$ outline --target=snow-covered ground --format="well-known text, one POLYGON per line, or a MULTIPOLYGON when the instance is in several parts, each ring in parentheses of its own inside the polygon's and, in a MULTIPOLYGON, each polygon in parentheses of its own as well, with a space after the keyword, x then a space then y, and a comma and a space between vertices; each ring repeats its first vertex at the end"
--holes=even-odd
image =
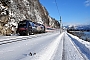
POLYGON ((41 34, 34 35, 28 36, 0 36, 0 60, 90 60, 90 43, 82 40, 77 37, 70 34, 66 32, 64 32, 60 34, 60 32, 59 31, 55 31, 55 33, 53 30, 53 32, 41 34))

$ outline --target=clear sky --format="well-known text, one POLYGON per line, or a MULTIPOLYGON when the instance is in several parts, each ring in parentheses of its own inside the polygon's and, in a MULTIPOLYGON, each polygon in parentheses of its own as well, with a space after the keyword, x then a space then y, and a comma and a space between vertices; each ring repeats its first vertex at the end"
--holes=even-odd
POLYGON ((49 15, 59 21, 60 19, 60 17, 61 15, 62 19, 62 22, 64 25, 75 24, 73 25, 78 24, 90 24, 90 0, 56 0, 56 3, 55 4, 55 0, 39 0, 42 5, 45 6, 45 7, 49 13, 49 15), (60 16, 59 16, 58 10, 57 9, 56 4, 57 3, 60 14, 60 16))

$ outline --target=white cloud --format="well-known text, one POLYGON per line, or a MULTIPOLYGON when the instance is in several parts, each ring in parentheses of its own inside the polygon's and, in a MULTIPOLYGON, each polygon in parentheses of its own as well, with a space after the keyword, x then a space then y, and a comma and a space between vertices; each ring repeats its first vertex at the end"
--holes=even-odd
POLYGON ((90 0, 86 0, 85 3, 86 6, 90 6, 90 0))

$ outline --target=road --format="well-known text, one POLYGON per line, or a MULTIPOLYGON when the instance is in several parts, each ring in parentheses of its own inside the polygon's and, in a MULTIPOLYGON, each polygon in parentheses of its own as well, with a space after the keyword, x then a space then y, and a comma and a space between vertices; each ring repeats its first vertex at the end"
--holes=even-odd
POLYGON ((0 36, 1 40, 0 38, 0 60, 90 60, 88 59, 84 56, 80 50, 73 41, 70 36, 67 32, 63 32, 61 35, 60 33, 55 31, 55 32, 46 33, 42 34, 33 35, 29 36, 0 36))

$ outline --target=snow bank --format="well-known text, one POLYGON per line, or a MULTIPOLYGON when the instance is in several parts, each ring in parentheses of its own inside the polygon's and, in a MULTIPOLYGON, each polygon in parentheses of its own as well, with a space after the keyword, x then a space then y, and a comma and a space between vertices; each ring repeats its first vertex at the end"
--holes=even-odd
POLYGON ((35 55, 34 57, 28 56, 26 58, 20 59, 23 60, 43 60, 41 59, 46 60, 53 60, 54 57, 59 45, 61 38, 62 37, 64 33, 62 33, 62 34, 58 36, 55 40, 42 50, 35 55))
POLYGON ((86 56, 89 60, 90 58, 90 52, 89 54, 90 50, 90 42, 88 42, 78 38, 78 37, 72 35, 68 33, 69 37, 72 39, 75 44, 80 50, 84 56, 86 56))

